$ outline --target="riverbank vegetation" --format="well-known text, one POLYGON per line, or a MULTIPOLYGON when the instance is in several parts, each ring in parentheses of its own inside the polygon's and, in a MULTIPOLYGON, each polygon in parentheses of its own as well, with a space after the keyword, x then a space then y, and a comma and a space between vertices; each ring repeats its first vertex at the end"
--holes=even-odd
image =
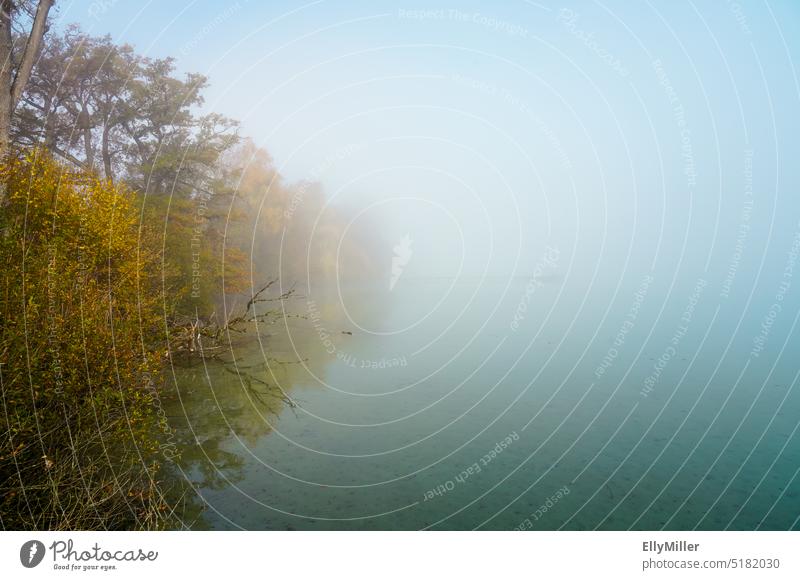
POLYGON ((133 527, 159 527, 170 512, 158 479, 158 449, 155 381, 162 358, 156 347, 160 333, 159 300, 162 293, 157 275, 158 249, 151 231, 140 232, 133 192, 57 162, 44 152, 33 151, 24 156, 9 160, 0 170, 7 196, 0 223, 4 233, 0 245, 0 258, 3 262, 0 343, 2 382, 3 439, 0 460, 3 526, 7 529, 107 529, 133 527))
POLYGON ((0 114, 0 262, 0 379, 2 386, 0 425, 0 526, 5 529, 156 529, 181 526, 177 506, 188 491, 168 468, 177 451, 159 399, 167 387, 164 366, 198 355, 203 343, 218 345, 234 326, 244 331, 266 314, 258 309, 259 303, 286 299, 303 275, 333 276, 338 259, 348 259, 364 272, 373 267, 364 233, 352 228, 353 242, 337 257, 337 241, 350 217, 327 204, 317 183, 287 183, 266 151, 241 135, 237 121, 204 109, 203 92, 209 80, 198 74, 179 74, 172 58, 147 58, 107 37, 91 37, 75 26, 62 30, 44 26, 51 2, 4 3, 0 34, 10 40, 7 63, 0 73, 0 107, 9 112, 6 126, 0 114))

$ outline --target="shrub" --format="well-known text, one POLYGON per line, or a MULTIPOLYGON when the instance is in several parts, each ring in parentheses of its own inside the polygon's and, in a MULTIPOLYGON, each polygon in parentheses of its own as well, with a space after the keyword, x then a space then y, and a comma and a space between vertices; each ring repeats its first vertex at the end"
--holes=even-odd
POLYGON ((159 482, 159 433, 169 428, 159 413, 157 381, 165 347, 159 345, 163 334, 161 264, 155 235, 140 225, 134 197, 127 189, 58 163, 39 150, 13 158, 0 167, 0 183, 5 184, 6 201, 0 212, 0 373, 2 388, 0 424, 0 522, 5 529, 128 529, 164 527, 169 514, 163 483, 159 482))

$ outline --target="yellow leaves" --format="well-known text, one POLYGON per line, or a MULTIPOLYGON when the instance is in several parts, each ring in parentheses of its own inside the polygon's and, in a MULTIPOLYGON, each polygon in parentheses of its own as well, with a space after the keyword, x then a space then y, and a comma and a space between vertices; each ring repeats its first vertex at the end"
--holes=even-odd
MULTIPOLYGON (((161 330, 159 312, 160 264, 155 237, 141 234, 132 192, 56 162, 40 152, 29 152, 0 166, 0 177, 7 185, 8 202, 0 218, 10 234, 0 239, 0 261, 6 266, 0 273, 0 318, 0 351, 9 362, 4 368, 4 382, 21 390, 9 394, 22 406, 31 404, 29 384, 35 384, 37 406, 62 401, 56 395, 56 389, 75 400, 88 396, 90 385, 105 403, 103 389, 139 389, 138 377, 143 370, 142 351, 157 340, 161 330)), ((145 422, 149 413, 146 399, 136 399, 138 421, 145 422)), ((155 373, 154 355, 146 366, 155 373)))
MULTIPOLYGON (((0 460, 24 466, 26 488, 52 492, 53 481, 75 488, 73 461, 80 461, 84 470, 97 470, 90 478, 98 487, 109 467, 102 449, 109 449, 111 458, 123 471, 138 472, 138 462, 157 452, 158 416, 150 385, 157 385, 165 341, 163 327, 160 240, 147 223, 140 227, 138 206, 132 192, 61 164, 38 152, 29 152, 0 166, 0 180, 5 183, 8 202, 0 213, 0 226, 7 234, 0 237, 0 349, 9 436, 0 442, 0 460), (75 454, 75 442, 80 442, 80 452, 75 454)), ((108 488, 108 492, 125 498, 127 490, 108 488)), ((137 492, 136 500, 149 501, 146 493, 137 492)))

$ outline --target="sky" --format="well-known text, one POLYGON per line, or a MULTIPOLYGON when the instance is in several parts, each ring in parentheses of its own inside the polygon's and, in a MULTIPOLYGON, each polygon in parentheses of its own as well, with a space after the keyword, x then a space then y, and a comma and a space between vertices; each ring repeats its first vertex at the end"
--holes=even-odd
POLYGON ((686 294, 703 277, 746 297, 755 284, 774 289, 800 226, 798 150, 800 89, 795 62, 800 50, 800 5, 796 2, 546 2, 256 2, 125 2, 109 0, 63 0, 56 13, 59 25, 78 21, 89 34, 110 34, 116 41, 130 43, 148 57, 174 56, 179 71, 204 73, 211 80, 204 107, 242 121, 242 132, 270 151, 281 173, 290 180, 313 179, 321 181, 330 202, 350 207, 354 217, 378 223, 389 243, 410 237, 415 257, 409 275, 532 277, 546 264, 556 276, 575 281, 573 289, 591 285, 617 289, 621 279, 634 288, 647 273, 656 273, 666 283, 684 285, 686 294))

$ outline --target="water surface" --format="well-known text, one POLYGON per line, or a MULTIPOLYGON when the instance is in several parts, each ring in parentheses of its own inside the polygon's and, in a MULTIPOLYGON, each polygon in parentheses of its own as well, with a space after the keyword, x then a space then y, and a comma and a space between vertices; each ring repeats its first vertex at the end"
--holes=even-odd
POLYGON ((305 315, 259 329, 264 337, 234 349, 240 376, 213 362, 176 370, 176 389, 169 396, 168 412, 182 442, 181 471, 196 488, 205 509, 186 518, 194 528, 243 529, 788 529, 798 527, 800 482, 795 478, 800 461, 796 436, 800 398, 796 384, 794 311, 776 320, 760 353, 753 349, 770 302, 755 300, 747 311, 732 307, 720 295, 720 283, 700 277, 679 287, 646 272, 604 289, 566 285, 557 273, 541 272, 522 278, 407 278, 394 285, 317 288, 292 302, 291 311, 305 315), (247 383, 244 373, 270 384, 247 383))

